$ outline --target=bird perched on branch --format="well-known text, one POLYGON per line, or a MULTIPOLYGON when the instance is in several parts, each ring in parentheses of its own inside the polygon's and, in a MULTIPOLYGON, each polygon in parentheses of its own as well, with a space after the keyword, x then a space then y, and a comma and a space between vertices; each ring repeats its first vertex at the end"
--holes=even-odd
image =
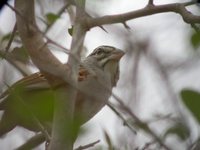
MULTIPOLYGON (((53 117, 54 103, 54 98, 53 91, 44 75, 42 73, 38 72, 24 78, 20 80, 7 89, 0 97, 1 100, 0 105, 0 110, 4 111, 0 123, 0 137, 4 135, 10 131, 17 126, 20 126, 33 131, 37 132, 41 131, 41 125, 46 130, 50 131, 53 117)), ((97 113, 105 106, 111 94, 112 89, 116 84, 118 80, 119 76, 119 62, 121 58, 124 54, 124 52, 116 48, 109 46, 99 46, 87 57, 82 62, 83 65, 80 65, 79 69, 78 80, 78 91, 75 104, 75 116, 81 116, 81 124, 83 124, 93 117, 97 113)))

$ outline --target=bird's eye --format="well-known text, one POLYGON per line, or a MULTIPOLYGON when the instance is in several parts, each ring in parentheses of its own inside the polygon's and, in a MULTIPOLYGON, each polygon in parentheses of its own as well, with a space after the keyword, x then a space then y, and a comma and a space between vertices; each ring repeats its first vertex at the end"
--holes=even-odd
POLYGON ((96 54, 99 55, 101 55, 105 52, 103 50, 99 50, 99 52, 98 50, 96 54))

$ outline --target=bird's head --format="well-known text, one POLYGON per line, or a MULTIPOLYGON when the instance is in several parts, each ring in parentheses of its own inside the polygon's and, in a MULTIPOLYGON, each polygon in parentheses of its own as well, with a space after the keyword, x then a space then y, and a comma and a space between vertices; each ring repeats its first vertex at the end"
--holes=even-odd
POLYGON ((97 66, 105 72, 103 73, 109 74, 111 78, 113 85, 115 85, 119 77, 119 62, 121 58, 124 54, 125 53, 121 50, 117 48, 110 46, 100 46, 95 49, 94 50, 94 51, 85 59, 90 61, 90 63, 94 63, 90 66, 97 66))

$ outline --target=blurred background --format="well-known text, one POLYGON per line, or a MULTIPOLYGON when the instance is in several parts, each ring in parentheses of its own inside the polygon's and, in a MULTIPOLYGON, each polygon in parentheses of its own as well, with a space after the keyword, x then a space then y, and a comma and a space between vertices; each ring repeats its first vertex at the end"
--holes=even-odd
MULTIPOLYGON (((113 92, 121 98, 124 102, 139 118, 150 126, 153 131, 163 139, 170 148, 177 150, 185 150, 190 148, 199 139, 199 125, 198 120, 194 113, 183 102, 179 93, 184 89, 191 89, 195 91, 200 91, 200 67, 199 50, 200 38, 190 24, 185 23, 180 15, 173 13, 162 13, 128 21, 127 24, 130 28, 125 28, 123 24, 103 25, 106 32, 100 28, 96 27, 88 31, 84 42, 83 57, 87 56, 93 49, 101 45, 109 45, 117 47, 127 52, 120 64, 121 70, 118 85, 113 92)), ((144 132, 139 128, 135 128, 137 134, 133 133, 115 113, 110 108, 106 106, 93 118, 83 126, 86 132, 82 133, 77 140, 74 147, 87 144, 100 139, 100 143, 89 149, 108 149, 111 145, 117 149, 160 149, 155 140, 144 132)), ((73 25, 74 9, 71 7, 63 11, 64 5, 63 1, 42 0, 42 1, 36 0, 36 5, 35 7, 37 23, 41 30, 45 32, 48 37, 66 48, 70 48, 71 38, 70 31, 73 25)), ((87 0, 86 5, 86 11, 90 16, 95 17, 124 13, 130 11, 137 10, 146 6, 147 0, 140 1, 120 0, 87 0)), ((0 50, 5 49, 15 25, 15 13, 5 5, 0 12, 0 50)), ((19 36, 16 34, 9 50, 10 54, 15 62, 24 69, 23 71, 29 74, 38 71, 29 59, 26 52, 23 48, 19 36)), ((23 74, 5 59, 1 58, 0 63, 0 92, 2 92, 10 85, 23 77, 23 74)), ((1 150, 10 150, 22 144, 28 138, 35 134, 22 128, 16 128, 0 140, 1 150)), ((49 47, 56 56, 63 62, 67 61, 67 54, 62 50, 53 44, 49 44, 49 47)), ((183 0, 153 0, 156 5, 179 2, 187 2, 183 0)), ((186 8, 194 14, 200 15, 200 9, 197 5, 193 5, 186 8)), ((134 126, 134 120, 129 116, 125 114, 123 116, 134 126)), ((36 149, 45 149, 43 145, 36 149)), ((110 97, 110 101, 115 102, 114 98, 110 97)), ((13 6, 13 0, 8 1, 13 6)))

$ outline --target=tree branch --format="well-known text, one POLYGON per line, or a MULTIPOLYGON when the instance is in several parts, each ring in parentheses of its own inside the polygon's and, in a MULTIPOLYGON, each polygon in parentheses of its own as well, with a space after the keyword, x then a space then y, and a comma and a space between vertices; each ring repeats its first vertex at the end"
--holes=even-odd
POLYGON ((27 76, 29 74, 31 73, 26 69, 26 68, 23 63, 16 61, 15 57, 10 53, 6 53, 0 50, 0 57, 1 57, 7 60, 7 62, 8 62, 18 70, 23 76, 27 76))
POLYGON ((138 127, 144 131, 146 133, 155 139, 164 149, 169 150, 171 149, 152 131, 148 125, 149 124, 147 124, 142 121, 128 108, 120 98, 113 93, 112 92, 112 96, 116 99, 114 100, 118 100, 116 101, 119 102, 120 106, 121 106, 122 110, 129 114, 136 123, 138 127))
MULTIPOLYGON (((57 92, 56 93, 59 98, 55 103, 54 119, 53 123, 52 136, 52 140, 50 143, 49 149, 51 150, 60 149, 72 150, 74 141, 75 140, 77 135, 70 135, 71 131, 72 130, 73 130, 74 119, 76 119, 77 118, 73 118, 74 114, 75 99, 76 97, 77 90, 74 88, 70 88, 70 89, 66 87, 67 88, 65 88, 70 95, 65 92, 63 88, 61 89, 57 92), (63 114, 66 114, 67 118, 63 118, 63 114), (66 98, 69 99, 67 102, 68 103, 64 102, 66 98), (66 107, 66 105, 68 106, 70 107, 66 107)), ((76 17, 72 38, 71 51, 71 55, 69 55, 68 64, 71 69, 71 80, 76 86, 77 84, 77 75, 78 71, 79 63, 73 56, 79 60, 80 60, 80 54, 83 46, 83 42, 86 34, 86 32, 85 28, 82 23, 82 19, 84 18, 84 14, 85 0, 77 0, 76 3, 76 17)))
POLYGON ((128 127, 134 134, 137 134, 137 132, 129 123, 122 115, 114 106, 112 103, 108 102, 107 106, 121 119, 122 120, 124 125, 128 127))
POLYGON ((80 146, 74 150, 82 150, 87 149, 94 146, 100 142, 100 140, 98 140, 96 141, 91 143, 83 146, 80 146))
POLYGON ((188 11, 187 11, 185 7, 189 5, 195 4, 197 2, 186 2, 184 3, 179 3, 167 4, 155 6, 156 5, 151 5, 151 7, 150 8, 148 4, 147 7, 138 10, 125 13, 116 15, 107 15, 102 17, 96 18, 87 18, 87 25, 88 29, 92 28, 93 27, 104 25, 106 24, 121 23, 125 22, 129 20, 137 18, 151 15, 161 13, 172 12, 180 14, 185 22, 188 23, 200 23, 200 16, 193 15, 193 14, 188 11))
MULTIPOLYGON (((77 74, 79 62, 72 57, 75 56, 78 60, 80 57, 80 51, 81 51, 86 32, 86 30, 96 26, 100 26, 105 24, 118 23, 124 23, 129 20, 144 16, 167 12, 174 12, 180 14, 183 18, 185 22, 190 23, 200 23, 200 17, 194 15, 188 12, 185 7, 190 3, 178 3, 147 7, 139 10, 117 15, 113 15, 96 18, 92 18, 86 17, 84 9, 84 5, 80 4, 78 0, 76 2, 77 12, 75 24, 74 26, 73 37, 71 48, 71 54, 69 58, 68 63, 69 68, 62 64, 49 50, 46 44, 43 40, 44 35, 38 29, 35 21, 34 10, 34 1, 32 0, 29 1, 25 0, 16 0, 15 2, 16 10, 17 26, 24 45, 28 50, 33 61, 36 65, 41 71, 49 74, 59 78, 76 86, 77 74)), ((69 128, 69 124, 73 123, 74 103, 75 96, 77 91, 67 85, 64 87, 56 89, 56 97, 58 97, 58 101, 56 101, 53 128, 52 136, 53 135, 52 141, 50 145, 50 149, 72 149, 73 145, 73 140, 69 139, 69 131, 64 130, 69 128)), ((119 102, 122 106, 122 108, 128 112, 136 121, 140 125, 146 127, 142 130, 144 130, 156 139, 163 147, 168 148, 147 125, 140 121, 123 103, 123 102, 114 96, 119 102)), ((53 81, 49 80, 50 84, 53 81)), ((83 0, 83 4, 85 1, 83 0)))
POLYGON ((13 7, 8 5, 8 6, 15 11, 16 15, 18 31, 21 38, 23 44, 28 51, 34 64, 43 72, 51 74, 57 77, 59 77, 67 82, 71 83, 69 78, 69 74, 67 74, 69 68, 68 68, 64 65, 52 54, 48 48, 46 43, 43 40, 43 36, 41 32, 39 32, 39 30, 37 26, 35 21, 34 8, 34 0, 31 0, 29 4, 26 0, 16 0, 15 3, 15 8, 11 8, 13 7))
MULTIPOLYGON (((64 65, 51 53, 46 44, 43 40, 43 34, 39 30, 36 24, 34 12, 34 0, 26 1, 28 0, 15 0, 15 9, 17 21, 17 25, 20 36, 22 40, 23 45, 25 46, 29 53, 33 62, 45 75, 52 86, 56 85, 56 82, 60 82, 60 80, 64 80, 64 81, 76 86, 77 72, 78 65, 77 61, 74 67, 72 62, 76 61, 71 57, 69 59, 69 63, 68 68, 64 65)), ((54 114, 52 134, 52 139, 50 143, 49 149, 53 150, 56 149, 65 149, 69 150, 73 148, 73 141, 71 137, 71 131, 74 109, 74 104, 76 95, 76 91, 68 84, 64 84, 66 85, 55 89, 55 100, 56 98, 54 109, 54 114)), ((80 46, 78 47, 72 47, 72 52, 75 56, 79 56, 78 53, 81 50, 79 49, 84 38, 81 38, 81 43, 75 43, 80 46)))
POLYGON ((148 5, 154 5, 153 0, 149 0, 148 5))
POLYGON ((37 134, 27 141, 25 141, 27 142, 16 149, 17 150, 23 150, 32 149, 41 144, 46 140, 44 134, 42 133, 38 133, 40 134, 37 134))
POLYGON ((17 27, 16 24, 15 24, 10 38, 8 43, 5 49, 5 52, 8 52, 9 50, 15 35, 17 27))
MULTIPOLYGON (((135 122, 136 125, 146 133, 156 140, 164 149, 169 150, 170 150, 170 149, 154 132, 148 125, 148 124, 145 123, 138 118, 124 103, 122 99, 119 98, 116 94, 111 91, 104 85, 99 82, 103 88, 104 87, 106 90, 111 92, 111 96, 113 96, 113 97, 119 104, 121 109, 129 115, 130 115, 135 122)), ((107 105, 110 105, 108 102, 107 105)), ((114 112, 116 113, 115 110, 114 112)), ((113 108, 112 110, 114 110, 113 108)))

